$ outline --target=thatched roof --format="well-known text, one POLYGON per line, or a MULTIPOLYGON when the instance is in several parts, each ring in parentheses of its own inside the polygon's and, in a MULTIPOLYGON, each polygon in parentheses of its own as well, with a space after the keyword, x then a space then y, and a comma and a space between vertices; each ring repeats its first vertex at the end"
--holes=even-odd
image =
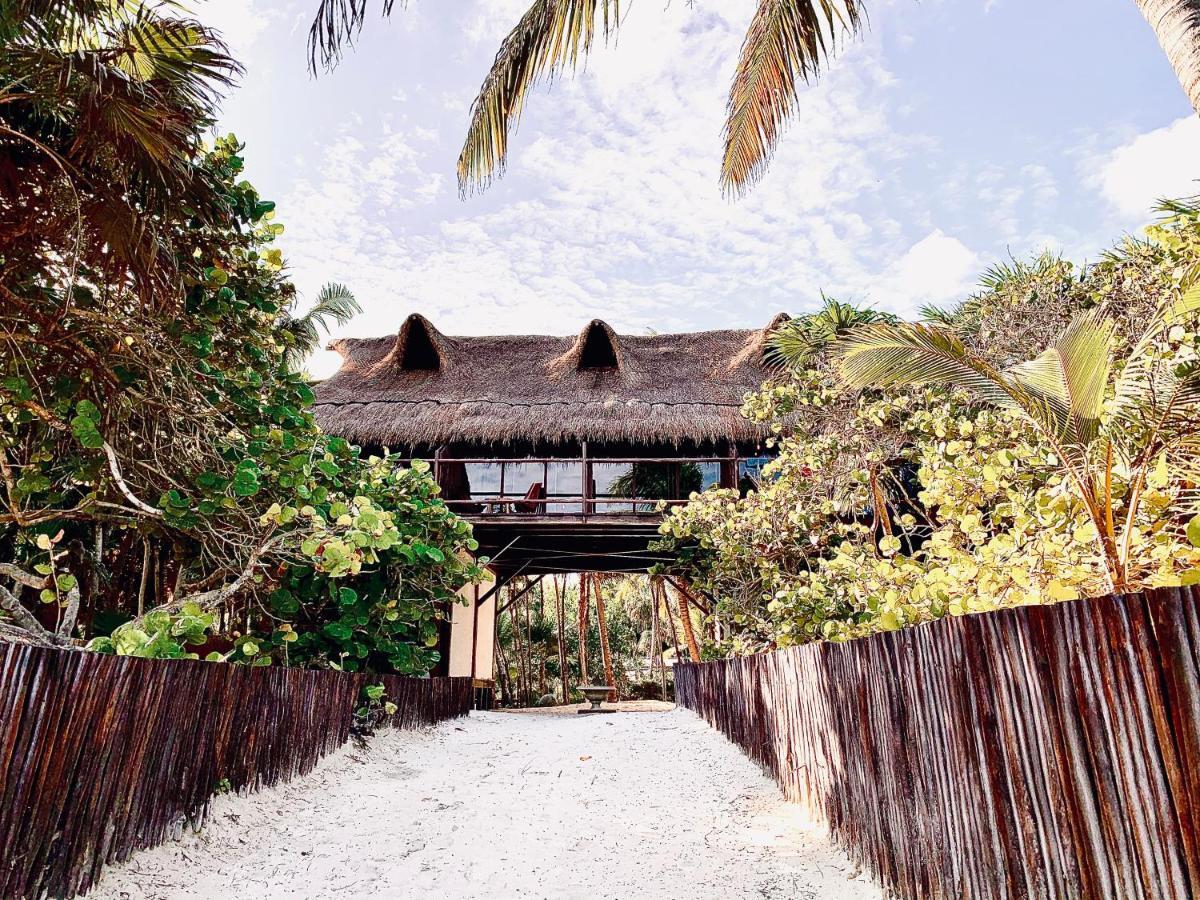
POLYGON ((423 316, 411 315, 395 337, 338 340, 329 345, 345 358, 341 370, 317 388, 316 415, 324 429, 359 443, 397 447, 463 442, 477 443, 595 441, 672 444, 728 439, 751 442, 763 436, 763 431, 738 413, 745 393, 758 389, 768 375, 762 353, 768 333, 787 316, 779 316, 760 330, 727 330, 643 336, 618 335, 605 323, 595 319, 575 337, 535 336, 442 336, 423 316))

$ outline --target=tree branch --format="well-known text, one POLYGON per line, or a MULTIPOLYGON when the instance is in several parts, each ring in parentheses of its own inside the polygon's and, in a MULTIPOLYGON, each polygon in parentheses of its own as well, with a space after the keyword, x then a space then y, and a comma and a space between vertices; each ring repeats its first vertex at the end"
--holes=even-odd
MULTIPOLYGON (((262 557, 295 533, 285 532, 270 538, 252 552, 243 571, 232 581, 218 588, 174 598, 168 602, 155 607, 148 611, 146 615, 155 612, 177 612, 186 604, 192 603, 204 608, 211 608, 236 595, 256 574, 262 557)), ((146 616, 139 616, 132 622, 140 623, 146 616)))
POLYGON ((67 603, 64 614, 57 631, 57 636, 62 640, 70 641, 76 626, 80 609, 81 596, 78 583, 67 592, 67 603))
POLYGON ((29 636, 30 642, 42 646, 62 646, 66 641, 44 628, 31 612, 22 605, 16 596, 5 587, 0 584, 0 609, 4 610, 11 618, 18 628, 29 636))
POLYGON ((145 503, 134 495, 127 485, 122 475, 116 453, 110 444, 106 440, 102 446, 108 460, 109 468, 115 483, 122 494, 134 507, 150 516, 157 518, 163 517, 162 511, 145 503))
POLYGON ((0 619, 0 642, 36 646, 54 646, 39 640, 36 636, 25 630, 9 623, 5 619, 0 619))
POLYGON ((37 590, 46 589, 50 584, 49 576, 40 576, 29 573, 14 564, 0 562, 0 576, 5 576, 24 586, 37 590))

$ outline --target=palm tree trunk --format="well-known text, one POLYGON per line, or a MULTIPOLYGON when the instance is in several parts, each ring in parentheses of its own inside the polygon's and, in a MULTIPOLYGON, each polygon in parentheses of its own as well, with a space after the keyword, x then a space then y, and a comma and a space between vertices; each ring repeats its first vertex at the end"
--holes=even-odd
POLYGON ((511 702, 512 693, 509 681, 507 659, 503 646, 499 638, 499 631, 497 627, 497 634, 495 646, 496 670, 496 677, 500 690, 500 704, 503 708, 511 702))
POLYGON ((667 701, 666 686, 666 665, 663 656, 663 650, 662 629, 660 613, 660 603, 664 595, 662 578, 651 582, 651 597, 653 616, 652 632, 653 636, 653 643, 651 661, 651 677, 653 677, 653 666, 655 658, 657 658, 661 687, 661 700, 667 701))
POLYGON ((700 652, 690 615, 689 605, 686 593, 676 586, 681 620, 690 656, 692 662, 700 662, 700 652))
POLYGON ((581 684, 586 685, 590 683, 587 660, 587 640, 589 605, 588 594, 588 578, 586 574, 580 574, 579 579, 578 626, 579 636, 579 655, 581 678, 581 684))
POLYGON ((558 641, 558 649, 562 698, 564 704, 569 702, 570 692, 565 630, 565 596, 566 578, 564 575, 561 583, 556 577, 554 581, 556 600, 556 610, 558 641))
POLYGON ((526 631, 526 641, 525 645, 526 651, 526 703, 532 705, 531 701, 534 690, 534 654, 531 629, 531 613, 530 609, 532 597, 530 591, 526 591, 524 598, 525 623, 526 631))
POLYGON ((1194 110, 1200 114, 1200 0, 1135 0, 1139 9, 1152 28, 1194 110))
POLYGON ((651 606, 650 637, 649 641, 650 645, 648 655, 649 681, 653 682, 655 675, 655 654, 659 649, 659 627, 657 582, 652 576, 649 587, 651 606))
POLYGON ((612 689, 608 697, 610 703, 618 700, 619 696, 616 689, 616 682, 611 653, 606 627, 606 622, 601 579, 600 574, 595 574, 593 578, 602 653, 605 679, 605 683, 612 689))
POLYGON ((680 660, 681 656, 678 635, 668 596, 667 588, 664 583, 662 590, 663 608, 666 614, 671 633, 672 645, 676 662, 680 660))
POLYGON ((514 706, 522 706, 524 694, 524 657, 522 646, 521 627, 516 606, 510 606, 509 613, 513 639, 513 651, 515 656, 516 676, 516 684, 514 693, 514 706))

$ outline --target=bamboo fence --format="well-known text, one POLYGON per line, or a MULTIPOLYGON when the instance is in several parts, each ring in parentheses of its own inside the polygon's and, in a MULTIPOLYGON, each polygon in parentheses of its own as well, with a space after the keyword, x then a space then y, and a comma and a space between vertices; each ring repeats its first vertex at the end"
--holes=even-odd
POLYGON ((248 792, 305 774, 324 756, 347 742, 363 685, 381 682, 398 709, 390 724, 409 729, 466 713, 473 703, 470 678, 419 679, 187 661, 148 660, 0 643, 0 898, 68 897, 89 890, 103 866, 201 825, 217 787, 248 792))
POLYGON ((1191 898, 1200 896, 1200 590, 1183 588, 953 618, 843 644, 818 643, 750 657, 676 667, 677 701, 705 718, 775 777, 788 798, 804 803, 849 855, 897 895, 909 898, 1191 898))

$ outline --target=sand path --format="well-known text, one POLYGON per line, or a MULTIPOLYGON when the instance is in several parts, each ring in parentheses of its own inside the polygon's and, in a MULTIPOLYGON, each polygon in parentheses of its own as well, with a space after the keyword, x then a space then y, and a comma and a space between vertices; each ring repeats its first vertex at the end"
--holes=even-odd
POLYGON ((537 898, 688 898, 818 898, 832 900, 881 897, 862 877, 851 878, 851 867, 754 766, 720 736, 686 710, 622 712, 603 716, 483 713, 418 732, 388 732, 373 740, 365 751, 352 747, 325 760, 310 777, 249 796, 219 798, 203 833, 139 854, 123 866, 113 867, 90 897, 111 898, 537 898))

